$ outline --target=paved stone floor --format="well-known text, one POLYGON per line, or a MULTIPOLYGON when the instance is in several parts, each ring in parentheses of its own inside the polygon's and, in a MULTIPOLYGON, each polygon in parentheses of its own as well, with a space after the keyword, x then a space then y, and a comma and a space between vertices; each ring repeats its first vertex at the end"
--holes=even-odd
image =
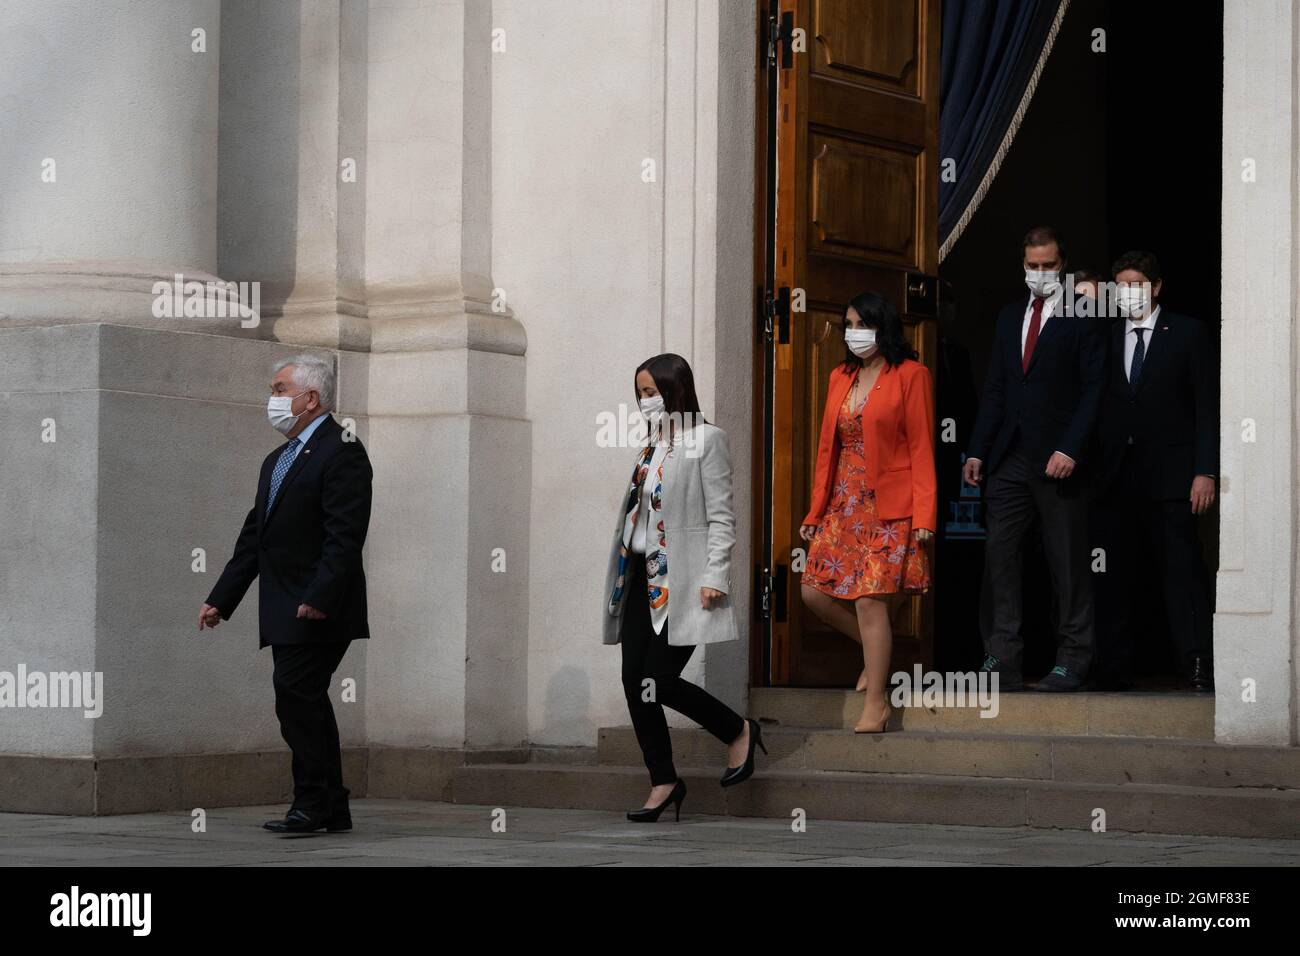
POLYGON ((283 814, 281 806, 214 809, 207 813, 207 833, 192 833, 189 813, 158 813, 95 818, 0 813, 0 865, 211 866, 621 865, 966 866, 979 865, 1196 866, 1300 865, 1300 841, 1283 841, 809 820, 805 833, 793 833, 788 820, 687 815, 677 824, 668 817, 656 825, 630 824, 619 813, 521 808, 506 811, 506 832, 492 832, 493 808, 429 802, 365 799, 352 803, 356 829, 349 833, 284 837, 260 830, 260 822, 283 814))

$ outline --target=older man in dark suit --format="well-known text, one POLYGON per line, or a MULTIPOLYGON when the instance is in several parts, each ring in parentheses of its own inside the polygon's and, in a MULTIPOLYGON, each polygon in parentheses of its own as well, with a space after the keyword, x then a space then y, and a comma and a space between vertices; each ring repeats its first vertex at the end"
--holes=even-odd
POLYGON ((352 640, 369 638, 362 551, 370 517, 372 469, 363 444, 331 417, 337 383, 333 364, 307 354, 277 364, 266 411, 270 422, 288 441, 270 453, 262 464, 254 506, 247 515, 231 558, 200 611, 199 630, 230 618, 255 578, 259 578, 259 646, 272 646, 277 715, 292 757, 295 800, 284 818, 263 825, 276 833, 351 830, 348 790, 343 786, 339 733, 329 695, 330 680, 352 640))
POLYGON ((1195 690, 1212 690, 1211 609, 1212 587, 1197 535, 1196 517, 1206 512, 1215 500, 1219 450, 1218 365, 1213 332, 1204 322, 1168 311, 1159 304, 1163 282, 1158 258, 1149 252, 1135 251, 1122 255, 1113 266, 1119 316, 1110 334, 1110 367, 1100 423, 1104 466, 1098 478, 1098 523, 1108 560, 1100 600, 1098 686, 1121 690, 1131 684, 1133 644, 1127 630, 1135 602, 1164 606, 1171 636, 1179 655, 1178 670, 1195 690))

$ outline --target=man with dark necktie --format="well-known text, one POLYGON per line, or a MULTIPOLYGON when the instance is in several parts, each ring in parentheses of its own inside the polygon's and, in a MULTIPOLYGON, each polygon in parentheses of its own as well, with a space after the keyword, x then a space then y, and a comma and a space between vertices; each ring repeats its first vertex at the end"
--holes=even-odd
POLYGON ((1167 311, 1159 303, 1162 286, 1160 263, 1152 253, 1136 251, 1122 255, 1113 266, 1119 320, 1110 332, 1110 366, 1101 415, 1103 466, 1098 483, 1098 525, 1108 564, 1099 595, 1098 686, 1114 690, 1132 686, 1134 645, 1127 634, 1136 604, 1163 604, 1181 675, 1197 690, 1213 689, 1211 584, 1196 531, 1196 516, 1206 513, 1215 500, 1219 450, 1218 367, 1212 332, 1202 321, 1167 311))
POLYGON ((1105 373, 1105 345, 1098 320, 1065 313, 1061 276, 1066 264, 1066 248, 1054 229, 1045 226, 1031 229, 1022 240, 1022 263, 1030 295, 1006 306, 999 315, 985 386, 964 469, 964 481, 973 486, 987 478, 985 510, 987 524, 985 593, 993 604, 983 671, 998 674, 999 690, 1020 690, 1023 686, 1023 544, 1037 516, 1056 594, 1059 637, 1055 666, 1035 688, 1042 691, 1074 691, 1081 687, 1093 657, 1094 620, 1085 482, 1105 373))
POLYGON ((337 389, 333 362, 304 354, 277 364, 267 407, 268 422, 288 440, 263 460, 254 505, 247 515, 231 558, 200 611, 199 629, 214 628, 234 613, 254 579, 259 579, 259 646, 272 646, 276 714, 292 756, 294 800, 284 819, 265 822, 265 829, 285 833, 351 830, 348 790, 343 784, 339 733, 329 695, 330 680, 352 640, 368 638, 366 585, 362 557, 371 509, 372 468, 362 443, 330 415, 337 389))

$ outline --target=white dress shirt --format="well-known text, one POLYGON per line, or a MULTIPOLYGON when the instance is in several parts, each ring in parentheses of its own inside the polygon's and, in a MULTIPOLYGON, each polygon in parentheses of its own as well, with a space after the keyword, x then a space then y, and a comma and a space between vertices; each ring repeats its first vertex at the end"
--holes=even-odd
POLYGON ((1157 317, 1161 307, 1157 305, 1147 317, 1140 322, 1136 322, 1131 319, 1125 319, 1124 366, 1124 375, 1131 381, 1131 365, 1138 338, 1135 330, 1139 328, 1146 330, 1142 335, 1145 344, 1144 363, 1149 356, 1157 317))
POLYGON ((290 460, 290 464, 295 461, 314 431, 320 426, 330 413, 326 412, 315 419, 306 426, 296 437, 299 443, 295 447, 293 456, 290 460))

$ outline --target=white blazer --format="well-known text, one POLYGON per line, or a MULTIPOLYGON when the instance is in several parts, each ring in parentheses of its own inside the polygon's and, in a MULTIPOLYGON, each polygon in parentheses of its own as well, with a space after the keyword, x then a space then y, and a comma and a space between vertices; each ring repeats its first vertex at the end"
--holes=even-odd
MULTIPOLYGON (((725 431, 713 425, 701 422, 685 434, 682 445, 675 445, 663 468, 662 512, 668 553, 668 617, 665 625, 668 643, 676 646, 714 643, 740 639, 732 600, 731 551, 735 541, 735 521, 732 505, 732 487, 728 443, 725 431), (701 607, 700 587, 710 587, 724 593, 709 611, 701 607)), ((625 525, 628 477, 620 488, 617 518, 611 541, 605 586, 602 595, 603 644, 617 644, 628 595, 626 587, 616 608, 608 607, 618 573, 619 550, 625 525)), ((644 556, 632 552, 629 559, 644 561, 644 556)))

